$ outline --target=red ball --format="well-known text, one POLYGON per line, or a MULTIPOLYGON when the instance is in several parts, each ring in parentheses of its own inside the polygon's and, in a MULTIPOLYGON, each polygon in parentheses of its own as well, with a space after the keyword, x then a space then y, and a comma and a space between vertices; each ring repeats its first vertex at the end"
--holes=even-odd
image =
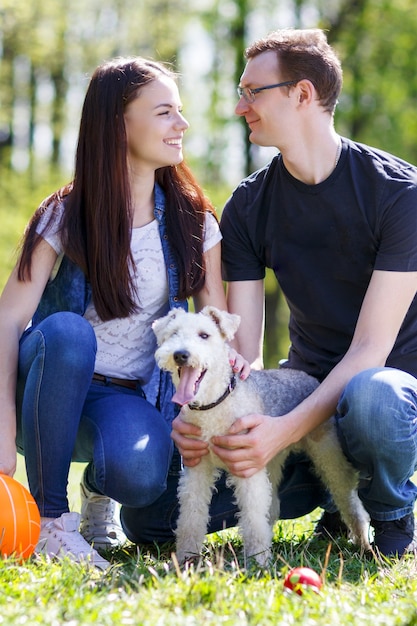
POLYGON ((39 510, 31 494, 22 484, 5 474, 0 474, 0 553, 3 557, 8 556, 15 556, 19 558, 28 558, 34 551, 40 535, 40 515, 39 510))
POLYGON ((322 586, 322 581, 318 573, 307 567, 296 567, 288 572, 284 580, 284 587, 296 592, 298 595, 302 595, 303 591, 308 588, 316 592, 318 592, 322 586))

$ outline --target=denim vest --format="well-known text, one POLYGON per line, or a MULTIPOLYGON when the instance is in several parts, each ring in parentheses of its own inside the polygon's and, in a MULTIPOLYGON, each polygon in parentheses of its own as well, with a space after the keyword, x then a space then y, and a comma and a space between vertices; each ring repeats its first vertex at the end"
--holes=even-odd
MULTIPOLYGON (((32 320, 32 330, 41 321, 53 313, 63 311, 70 311, 83 316, 91 299, 91 287, 82 270, 64 255, 58 271, 54 279, 48 282, 32 320)), ((154 215, 159 225, 159 232, 167 272, 169 299, 170 308, 182 308, 188 311, 188 302, 178 297, 179 277, 175 258, 170 248, 166 231, 165 196, 160 186, 156 184, 154 190, 155 202, 154 215)), ((177 407, 171 400, 174 390, 170 375, 162 371, 156 366, 150 380, 144 388, 147 399, 155 405, 163 414, 167 421, 171 422, 177 412, 177 407)))

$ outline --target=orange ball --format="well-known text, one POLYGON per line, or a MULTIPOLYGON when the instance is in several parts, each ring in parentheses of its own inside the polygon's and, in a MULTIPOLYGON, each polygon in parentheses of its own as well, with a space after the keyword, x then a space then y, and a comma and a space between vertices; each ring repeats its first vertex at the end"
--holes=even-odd
POLYGON ((28 558, 34 551, 40 535, 40 515, 39 510, 31 494, 22 484, 5 474, 0 474, 0 553, 3 557, 8 556, 15 556, 19 558, 28 558))

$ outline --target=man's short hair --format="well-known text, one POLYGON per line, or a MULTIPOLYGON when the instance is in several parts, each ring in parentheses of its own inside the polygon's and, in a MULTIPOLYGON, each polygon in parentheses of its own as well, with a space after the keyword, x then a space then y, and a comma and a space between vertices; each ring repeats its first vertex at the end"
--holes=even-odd
POLYGON ((275 31, 251 44, 245 51, 245 57, 249 59, 253 58, 264 52, 273 51, 277 53, 278 66, 280 75, 277 80, 294 80, 309 79, 314 86, 318 95, 320 104, 327 111, 333 114, 342 87, 343 75, 340 60, 328 42, 325 33, 319 29, 283 29, 275 31))

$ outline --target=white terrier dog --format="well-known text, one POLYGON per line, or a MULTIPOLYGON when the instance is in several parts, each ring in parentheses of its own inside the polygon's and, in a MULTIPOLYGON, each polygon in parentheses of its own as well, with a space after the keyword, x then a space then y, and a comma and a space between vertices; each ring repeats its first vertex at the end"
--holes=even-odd
MULTIPOLYGON (((200 314, 186 313, 180 309, 174 309, 166 316, 154 322, 153 328, 159 345, 155 355, 159 367, 171 373, 176 390, 172 400, 182 406, 182 419, 197 425, 202 429, 202 440, 209 441, 213 436, 225 434, 237 418, 252 413, 261 413, 277 417, 286 413, 297 405, 317 387, 318 382, 303 372, 288 369, 253 371, 244 382, 235 376, 229 361, 229 348, 226 342, 232 340, 240 322, 240 317, 211 307, 205 307, 200 314)), ((337 437, 333 420, 329 420, 296 444, 278 454, 268 465, 266 470, 260 471, 250 478, 241 478, 228 474, 228 484, 233 487, 239 511, 239 523, 247 556, 254 556, 261 566, 266 566, 271 554, 272 524, 279 516, 278 486, 281 480, 283 464, 291 451, 305 451, 312 460, 317 473, 328 488, 341 515, 350 530, 351 537, 364 548, 369 548, 368 535, 369 518, 357 494, 357 474, 344 456, 337 437)), ((179 497, 180 512, 176 530, 177 556, 179 563, 200 554, 209 519, 209 508, 215 483, 222 469, 226 469, 218 457, 211 453, 202 458, 197 466, 185 469, 180 478, 179 497)))

